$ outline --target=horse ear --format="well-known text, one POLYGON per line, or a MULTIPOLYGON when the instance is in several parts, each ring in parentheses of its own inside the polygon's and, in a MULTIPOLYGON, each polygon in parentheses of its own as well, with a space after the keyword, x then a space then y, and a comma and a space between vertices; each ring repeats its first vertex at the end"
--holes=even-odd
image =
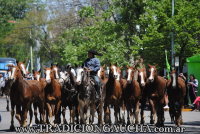
POLYGON ((34 68, 32 71, 33 75, 35 72, 34 68))
POLYGON ((157 64, 154 66, 157 67, 159 65, 157 64))
POLYGON ((149 67, 152 67, 150 66, 152 65, 148 64, 149 67))
POLYGON ((105 68, 107 66, 105 64, 101 67, 105 68))
POLYGON ((41 73, 41 69, 37 72, 41 73))
POLYGON ((19 61, 17 59, 16 63, 18 66, 19 61))
POLYGON ((113 65, 110 63, 109 66, 110 67, 113 65))
POLYGON ((127 64, 126 66, 127 70, 129 67, 127 64))

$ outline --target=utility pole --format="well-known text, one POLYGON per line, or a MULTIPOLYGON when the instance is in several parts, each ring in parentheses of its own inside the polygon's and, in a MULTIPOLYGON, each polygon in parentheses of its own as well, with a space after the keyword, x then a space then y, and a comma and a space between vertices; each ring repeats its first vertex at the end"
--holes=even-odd
MULTIPOLYGON (((174 27, 172 28, 171 39, 171 67, 174 67, 174 56, 175 52, 174 51, 174 27)), ((174 12, 174 1, 176 0, 172 0, 172 18, 173 20, 174 12)))
POLYGON ((30 50, 31 62, 31 72, 33 69, 33 58, 32 49, 32 45, 30 46, 30 50))

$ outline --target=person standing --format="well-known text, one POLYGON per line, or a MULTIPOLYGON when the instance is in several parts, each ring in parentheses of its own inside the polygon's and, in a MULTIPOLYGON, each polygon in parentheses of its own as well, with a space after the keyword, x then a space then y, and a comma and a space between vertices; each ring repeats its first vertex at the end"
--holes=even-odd
POLYGON ((195 100, 197 95, 198 81, 192 73, 189 78, 190 78, 188 84, 187 83, 188 86, 190 99, 192 104, 195 100))

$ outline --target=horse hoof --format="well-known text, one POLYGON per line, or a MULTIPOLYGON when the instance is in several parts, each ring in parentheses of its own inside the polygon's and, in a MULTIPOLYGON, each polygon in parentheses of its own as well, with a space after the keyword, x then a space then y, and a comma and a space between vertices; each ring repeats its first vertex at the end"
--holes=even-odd
POLYGON ((39 120, 37 118, 35 121, 36 124, 39 124, 39 120))
POLYGON ((64 124, 68 124, 66 120, 63 121, 64 124))
POLYGON ((7 111, 10 111, 8 106, 7 108, 6 106, 7 111))
POLYGON ((135 124, 139 124, 139 121, 135 121, 135 124))
POLYGON ((140 124, 144 124, 145 123, 143 119, 140 123, 140 124))
POLYGON ((41 119, 40 124, 44 124, 46 123, 42 120, 41 119))
POLYGON ((32 127, 32 123, 31 123, 27 126, 32 127))
POLYGON ((10 128, 11 131, 15 131, 15 129, 14 125, 11 125, 10 128))
POLYGON ((151 119, 150 124, 154 124, 154 121, 152 120, 151 119))

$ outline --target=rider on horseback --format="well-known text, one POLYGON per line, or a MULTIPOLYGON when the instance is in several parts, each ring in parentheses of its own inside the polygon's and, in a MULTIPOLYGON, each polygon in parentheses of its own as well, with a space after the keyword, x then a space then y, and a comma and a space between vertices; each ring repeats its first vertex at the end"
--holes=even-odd
POLYGON ((98 58, 95 58, 95 55, 101 56, 103 55, 94 50, 89 50, 88 53, 88 57, 85 61, 83 66, 85 69, 86 67, 89 72, 90 70, 90 74, 92 78, 93 78, 95 82, 96 96, 97 99, 100 99, 100 89, 101 83, 99 77, 98 78, 97 73, 100 68, 100 62, 98 58))

